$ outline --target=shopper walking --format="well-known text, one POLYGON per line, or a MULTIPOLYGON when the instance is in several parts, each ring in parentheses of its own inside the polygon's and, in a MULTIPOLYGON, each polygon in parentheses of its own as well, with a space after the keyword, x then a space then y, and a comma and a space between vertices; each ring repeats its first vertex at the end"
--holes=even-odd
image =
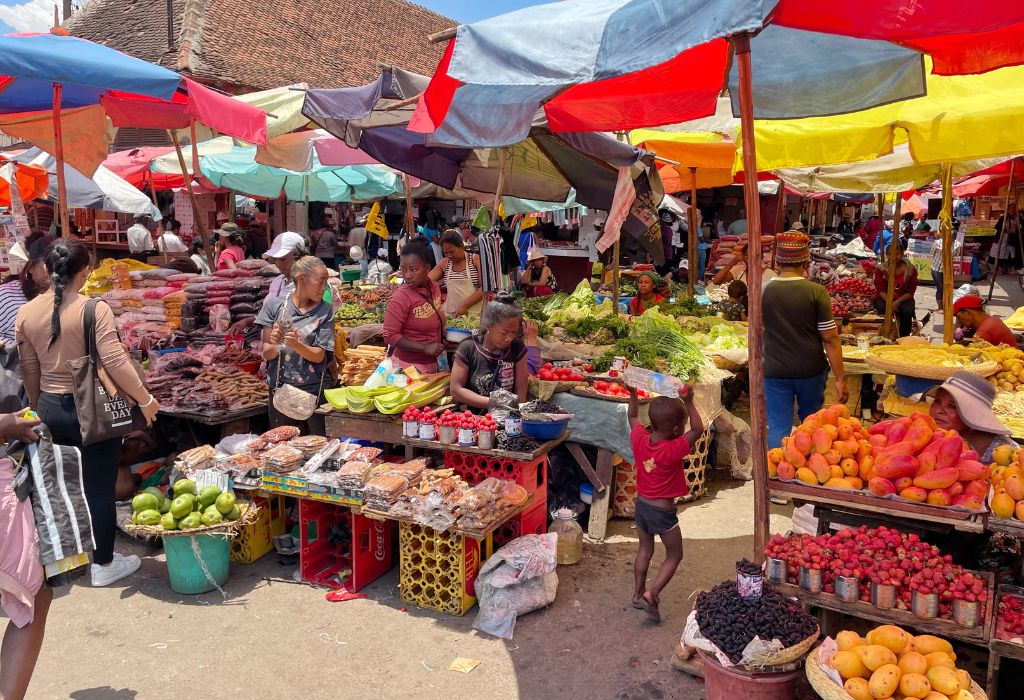
MULTIPOLYGON (((15 327, 24 384, 31 405, 48 427, 56 444, 77 447, 81 453, 85 492, 91 515, 95 545, 91 577, 93 586, 105 586, 129 575, 140 567, 139 558, 113 552, 116 529, 114 498, 122 441, 119 437, 83 447, 69 362, 86 355, 84 314, 88 298, 79 293, 89 274, 91 261, 88 248, 77 240, 59 240, 48 248, 45 261, 52 288, 24 305, 16 317, 15 327)), ((112 383, 129 398, 136 402, 150 424, 155 418, 160 406, 143 384, 119 338, 112 311, 104 302, 95 305, 95 342, 101 365, 112 383)))
POLYGON ((807 273, 810 261, 808 236, 793 230, 776 236, 776 260, 780 273, 765 284, 762 299, 764 369, 769 448, 779 447, 783 438, 790 433, 793 426, 794 401, 801 420, 821 408, 830 365, 835 378, 837 403, 846 403, 848 396, 845 380, 840 339, 832 313, 830 298, 825 288, 808 280, 807 273))

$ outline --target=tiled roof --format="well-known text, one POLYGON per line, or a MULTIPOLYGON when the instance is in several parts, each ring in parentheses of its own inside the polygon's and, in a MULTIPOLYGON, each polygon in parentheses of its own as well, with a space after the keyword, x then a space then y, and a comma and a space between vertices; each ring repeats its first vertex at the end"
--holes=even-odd
POLYGON ((433 73, 445 45, 431 45, 426 36, 454 25, 455 21, 406 0, 297 0, 265 4, 274 9, 258 10, 263 3, 252 0, 174 0, 174 47, 168 47, 166 0, 91 0, 65 23, 70 33, 207 81, 220 81, 249 89, 262 89, 303 82, 313 87, 342 87, 366 84, 380 75, 380 61, 425 74, 433 73))

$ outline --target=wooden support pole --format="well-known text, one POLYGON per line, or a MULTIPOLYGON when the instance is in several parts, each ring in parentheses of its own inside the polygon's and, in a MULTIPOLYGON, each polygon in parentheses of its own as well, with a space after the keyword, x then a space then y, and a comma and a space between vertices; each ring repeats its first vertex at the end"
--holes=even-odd
POLYGON ((763 562, 764 550, 769 538, 769 523, 770 517, 767 466, 767 433, 764 385, 762 295, 762 256, 760 211, 755 142, 750 46, 749 35, 743 34, 731 38, 739 76, 739 95, 744 177, 744 196, 748 229, 748 286, 749 310, 748 314, 749 382, 751 425, 751 451, 754 486, 754 546, 753 557, 756 562, 763 562))
POLYGON ((779 189, 777 196, 775 219, 774 232, 776 234, 783 232, 785 218, 786 204, 786 198, 785 183, 779 179, 779 189))
MULTIPOLYGON (((209 232, 199 210, 197 199, 192 186, 192 179, 188 171, 186 163, 177 134, 174 130, 167 130, 175 149, 181 170, 183 174, 186 188, 193 211, 193 220, 203 242, 204 249, 211 271, 216 270, 216 261, 212 250, 214 243, 210 241, 209 232)), ((193 151, 197 148, 193 142, 192 147, 193 151)))
POLYGON ((1016 157, 1011 162, 1007 192, 1004 206, 1003 225, 997 243, 997 247, 994 256, 990 255, 996 259, 990 274, 990 285, 987 297, 986 303, 991 302, 992 297, 1000 263, 1000 255, 1003 249, 1008 236, 1009 220, 1009 206, 1015 185, 1014 179, 1015 173, 1016 157))
POLYGON ((942 209, 939 219, 939 225, 942 242, 942 257, 943 279, 942 298, 943 320, 943 336, 945 344, 951 344, 953 340, 953 329, 952 300, 954 271, 953 258, 952 209, 952 163, 944 163, 942 173, 942 209))
POLYGON ((695 292, 696 277, 699 265, 698 260, 698 250, 699 232, 697 222, 697 209, 696 205, 697 197, 697 167, 690 167, 691 185, 690 189, 691 193, 688 229, 688 285, 690 296, 693 297, 695 292))
MULTIPOLYGON (((52 113, 55 143, 56 173, 58 188, 58 201, 61 232, 62 237, 66 239, 71 238, 70 221, 65 174, 65 168, 61 110, 62 112, 62 84, 55 82, 53 86, 53 94, 52 113)), ((93 246, 94 256, 96 245, 94 237, 93 246)))
POLYGON ((415 213, 413 210, 413 203, 411 183, 409 176, 403 173, 402 176, 404 189, 405 203, 405 227, 407 235, 407 240, 415 236, 415 213))
MULTIPOLYGON (((886 264, 888 272, 885 313, 882 336, 886 338, 891 338, 894 300, 895 276, 898 255, 897 251, 902 203, 902 193, 896 193, 896 198, 894 208, 893 229, 891 233, 891 241, 887 251, 886 264)), ((884 243, 884 223, 883 221, 882 238, 880 250, 885 248, 884 243)))

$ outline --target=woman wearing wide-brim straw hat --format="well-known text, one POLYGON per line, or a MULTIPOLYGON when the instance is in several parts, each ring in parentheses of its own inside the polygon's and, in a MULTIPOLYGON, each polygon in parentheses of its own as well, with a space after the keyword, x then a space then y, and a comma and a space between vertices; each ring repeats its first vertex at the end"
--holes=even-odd
POLYGON ((546 256, 537 248, 532 248, 529 252, 527 260, 527 266, 521 275, 520 280, 521 285, 527 297, 548 296, 553 294, 556 286, 553 273, 546 264, 546 256))
POLYGON ((999 421, 992 411, 996 391, 986 379, 970 372, 958 371, 944 382, 925 391, 924 396, 933 399, 928 412, 939 428, 947 430, 956 430, 960 435, 980 457, 982 464, 992 464, 995 449, 1004 445, 1019 447, 1009 436, 1011 431, 999 421))

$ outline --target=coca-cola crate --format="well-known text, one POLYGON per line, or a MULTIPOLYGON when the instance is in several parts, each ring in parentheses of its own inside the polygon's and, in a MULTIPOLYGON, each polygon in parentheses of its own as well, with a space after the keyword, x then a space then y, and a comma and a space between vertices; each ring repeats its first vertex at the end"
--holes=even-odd
POLYGON ((537 502, 533 502, 528 509, 511 519, 494 531, 493 535, 495 550, 500 547, 523 535, 542 534, 547 531, 547 507, 546 496, 537 502))
POLYGON ((491 477, 513 481, 522 486, 532 495, 535 501, 546 500, 548 481, 548 456, 544 455, 531 461, 523 461, 451 450, 446 450, 444 456, 444 467, 452 469, 470 485, 475 485, 491 477))
POLYGON ((300 557, 300 576, 304 581, 333 588, 343 585, 349 591, 356 592, 378 578, 392 567, 392 546, 391 522, 373 520, 353 513, 349 508, 305 499, 299 501, 300 557), (329 534, 332 528, 340 524, 347 527, 347 537, 341 542, 330 542, 329 534), (336 574, 350 568, 351 572, 340 585, 336 574))

